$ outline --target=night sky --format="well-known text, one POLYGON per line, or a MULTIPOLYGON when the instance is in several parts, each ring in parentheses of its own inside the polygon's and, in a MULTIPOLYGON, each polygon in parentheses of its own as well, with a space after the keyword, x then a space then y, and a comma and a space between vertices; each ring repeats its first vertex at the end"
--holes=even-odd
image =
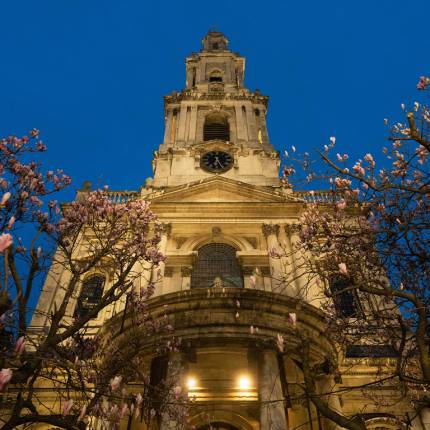
POLYGON ((0 2, 1 31, 0 42, 0 136, 25 133, 33 127, 39 128, 49 151, 43 158, 47 168, 63 168, 74 180, 72 188, 63 194, 63 200, 70 199, 85 179, 96 185, 108 184, 111 189, 138 189, 151 174, 151 156, 163 139, 163 96, 184 87, 185 79, 184 59, 192 52, 200 50, 202 39, 210 27, 224 32, 230 41, 230 48, 247 57, 245 85, 252 90, 257 88, 270 97, 268 121, 270 141, 280 151, 294 145, 303 152, 326 144, 330 136, 336 135, 340 152, 347 152, 354 158, 371 151, 380 156, 374 149, 383 145, 388 133, 383 119, 402 120, 401 103, 411 104, 418 96, 415 88, 419 75, 430 74, 429 1, 267 1, 186 1, 100 0, 4 1, 0 2))

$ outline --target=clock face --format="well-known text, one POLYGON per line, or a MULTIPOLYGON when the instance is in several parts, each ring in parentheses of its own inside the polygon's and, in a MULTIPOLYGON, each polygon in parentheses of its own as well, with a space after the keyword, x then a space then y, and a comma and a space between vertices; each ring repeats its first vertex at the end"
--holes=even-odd
POLYGON ((219 151, 211 151, 204 154, 201 159, 201 167, 207 171, 218 173, 224 172, 231 168, 233 163, 233 157, 229 154, 225 152, 219 151))

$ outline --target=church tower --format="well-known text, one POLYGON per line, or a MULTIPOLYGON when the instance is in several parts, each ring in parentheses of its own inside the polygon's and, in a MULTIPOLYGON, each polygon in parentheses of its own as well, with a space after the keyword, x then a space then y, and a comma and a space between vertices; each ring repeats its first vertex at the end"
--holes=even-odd
POLYGON ((198 53, 194 53, 186 59, 186 80, 185 89, 180 93, 174 92, 165 98, 165 127, 164 140, 154 158, 154 187, 171 187, 209 178, 217 174, 230 179, 250 184, 275 187, 279 185, 278 174, 279 163, 277 154, 269 142, 266 124, 268 98, 260 94, 258 90, 251 92, 244 85, 245 58, 228 50, 228 41, 222 33, 210 31, 203 41, 203 49, 198 53))
MULTIPOLYGON (((366 364, 350 372, 355 362, 346 362, 341 382, 327 362, 339 353, 324 333, 325 316, 320 306, 324 296, 323 286, 305 279, 299 262, 291 252, 297 235, 300 216, 309 201, 324 201, 325 193, 296 191, 282 185, 279 175, 279 154, 270 143, 266 123, 268 97, 245 88, 245 58, 230 50, 227 38, 220 32, 210 31, 202 41, 202 49, 186 58, 185 87, 181 92, 174 92, 164 98, 165 131, 163 140, 153 157, 153 175, 140 190, 111 192, 112 199, 119 202, 128 199, 148 200, 162 224, 160 250, 167 258, 155 270, 142 271, 140 286, 155 282, 155 293, 147 305, 152 315, 166 317, 181 343, 179 352, 168 358, 179 363, 182 369, 179 382, 193 401, 190 413, 190 428, 201 430, 279 430, 292 429, 331 430, 337 427, 318 413, 303 389, 303 355, 297 329, 307 335, 309 350, 306 360, 322 369, 314 387, 332 409, 349 417, 368 409, 366 398, 348 393, 347 387, 368 381, 374 375, 366 364)), ((49 326, 48 316, 55 305, 59 279, 65 273, 53 274, 44 286, 32 324, 32 330, 42 332, 49 326)), ((122 336, 126 312, 125 298, 100 312, 90 325, 92 332, 121 329, 122 336)), ((153 351, 147 354, 159 375, 169 374, 166 357, 158 357, 153 351)), ((104 289, 111 282, 108 275, 100 274, 90 279, 92 288, 104 289)), ((129 430, 146 430, 141 421, 131 419, 123 426, 129 430)), ((162 430, 175 429, 175 423, 164 417, 157 425, 162 430)), ((84 303, 80 296, 70 308, 70 315, 76 314, 84 303)), ((395 414, 396 402, 384 411, 395 414)), ((88 189, 78 191, 78 199, 84 197, 88 189)), ((376 420, 375 428, 396 428, 383 426, 376 420)), ((85 296, 86 303, 91 302, 92 296, 85 296)))

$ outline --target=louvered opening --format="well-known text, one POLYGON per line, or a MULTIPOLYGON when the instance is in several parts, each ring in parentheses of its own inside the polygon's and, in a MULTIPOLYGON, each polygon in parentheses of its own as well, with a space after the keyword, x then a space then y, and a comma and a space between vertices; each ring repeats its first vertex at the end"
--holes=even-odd
POLYGON ((219 140, 228 141, 230 140, 229 126, 228 121, 224 117, 216 115, 217 116, 210 116, 206 118, 204 125, 203 137, 204 141, 215 140, 215 139, 219 140))

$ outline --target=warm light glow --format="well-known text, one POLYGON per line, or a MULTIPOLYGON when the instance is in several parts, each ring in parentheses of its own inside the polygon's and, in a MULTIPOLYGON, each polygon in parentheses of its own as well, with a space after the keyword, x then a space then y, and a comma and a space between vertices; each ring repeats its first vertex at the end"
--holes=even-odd
POLYGON ((251 385, 251 382, 249 377, 247 376, 241 376, 238 381, 239 385, 239 388, 245 390, 250 389, 251 385))
POLYGON ((196 379, 192 377, 188 377, 187 381, 187 385, 188 389, 192 389, 196 387, 197 383, 196 379))

